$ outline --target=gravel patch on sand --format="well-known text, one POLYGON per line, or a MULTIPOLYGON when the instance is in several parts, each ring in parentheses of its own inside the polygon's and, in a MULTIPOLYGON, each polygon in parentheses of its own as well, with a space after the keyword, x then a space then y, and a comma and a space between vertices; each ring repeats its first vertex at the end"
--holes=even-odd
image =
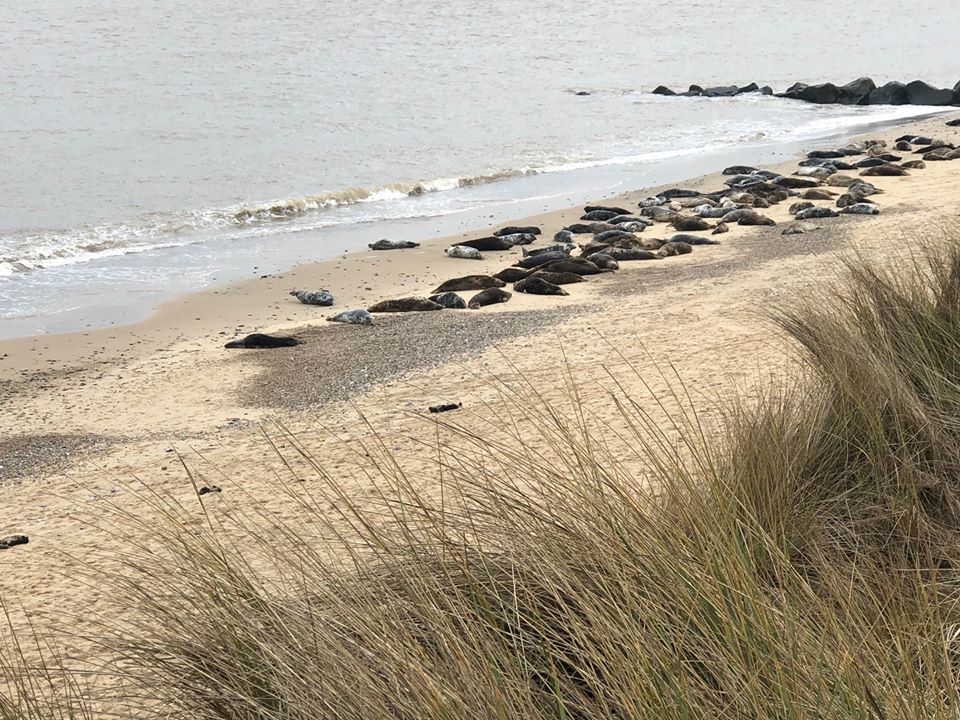
POLYGON ((73 434, 69 435, 46 434, 42 435, 19 435, 0 440, 0 482, 27 476, 37 478, 61 473, 83 453, 108 445, 110 440, 102 436, 90 434, 73 434))
POLYGON ((499 342, 549 329, 576 313, 585 312, 589 304, 572 307, 537 311, 483 313, 467 311, 441 311, 378 317, 373 327, 333 324, 305 328, 293 333, 304 341, 302 346, 263 351, 249 351, 244 360, 261 364, 264 372, 240 391, 241 401, 250 406, 296 409, 316 408, 326 403, 345 400, 384 381, 413 371, 435 367, 456 358, 478 354, 499 342))

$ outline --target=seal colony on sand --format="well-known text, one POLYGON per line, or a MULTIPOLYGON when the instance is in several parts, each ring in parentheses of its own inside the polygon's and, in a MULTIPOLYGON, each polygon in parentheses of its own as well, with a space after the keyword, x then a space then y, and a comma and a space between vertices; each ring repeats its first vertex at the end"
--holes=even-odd
MULTIPOLYGON (((960 150, 941 139, 905 135, 894 142, 900 155, 890 153, 884 140, 855 141, 839 148, 811 150, 798 164, 798 170, 792 175, 736 164, 723 169, 723 187, 710 191, 688 188, 670 188, 637 202, 637 209, 611 205, 586 205, 578 222, 556 230, 542 247, 528 247, 544 234, 538 226, 508 226, 493 231, 490 235, 461 241, 444 249, 450 258, 482 259, 481 251, 512 253, 513 264, 492 274, 474 274, 450 278, 433 289, 429 297, 416 296, 384 300, 369 307, 344 311, 326 319, 344 324, 374 325, 374 314, 481 308, 510 301, 512 293, 503 289, 510 282, 515 292, 531 295, 567 296, 563 285, 587 282, 590 277, 619 271, 623 262, 657 261, 689 255, 696 249, 721 243, 712 236, 730 231, 730 226, 777 226, 776 220, 759 211, 788 201, 793 222, 777 235, 783 238, 822 229, 809 221, 856 222, 854 216, 865 218, 881 213, 875 199, 884 192, 865 177, 909 177, 909 170, 923 171, 926 161, 960 159, 960 150), (656 226, 676 231, 666 239, 652 236, 656 226), (921 154, 924 159, 904 160, 905 154, 921 154), (457 293, 479 291, 467 300, 457 293)), ((231 348, 262 348, 298 345, 297 339, 256 334, 226 344, 231 348)), ((327 291, 293 291, 289 293, 305 304, 333 305, 333 296, 327 291)), ((383 240, 369 246, 375 249, 418 247, 417 243, 383 240)))

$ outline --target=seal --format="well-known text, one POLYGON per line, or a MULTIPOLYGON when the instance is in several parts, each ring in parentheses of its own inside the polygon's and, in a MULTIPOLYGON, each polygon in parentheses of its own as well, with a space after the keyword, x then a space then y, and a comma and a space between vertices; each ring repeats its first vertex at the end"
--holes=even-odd
POLYGON ((374 243, 368 244, 369 249, 377 251, 384 250, 406 249, 419 247, 419 243, 408 241, 403 241, 384 239, 382 239, 374 243))
POLYGON ((845 153, 835 150, 816 150, 807 153, 807 158, 824 159, 841 158, 845 156, 845 153))
POLYGON ((289 292, 289 295, 296 297, 301 303, 310 305, 325 306, 332 306, 334 303, 334 296, 327 290, 322 289, 318 291, 309 291, 293 290, 289 292))
POLYGON ((560 285, 585 282, 585 278, 575 273, 563 272, 553 272, 541 270, 537 270, 531 276, 541 277, 545 280, 555 285, 560 285))
POLYGON ((590 255, 586 258, 602 269, 614 271, 619 269, 619 263, 611 255, 604 252, 598 252, 590 255))
POLYGON ((483 258, 481 252, 475 248, 461 245, 453 245, 455 246, 448 247, 445 252, 450 258, 463 259, 482 260, 483 258))
POLYGON ((857 193, 845 193, 836 199, 836 206, 840 208, 845 208, 858 203, 865 202, 873 203, 871 201, 867 200, 857 193))
POLYGON ((877 215, 881 212, 874 204, 861 202, 847 206, 840 211, 844 214, 877 215))
POLYGON ((573 243, 559 243, 541 248, 530 250, 523 248, 521 249, 524 257, 529 256, 533 256, 549 252, 554 252, 558 251, 568 254, 578 247, 573 243))
POLYGON ((832 174, 836 174, 837 168, 833 165, 824 165, 818 166, 802 167, 795 172, 794 175, 801 177, 825 178, 832 174))
POLYGON ((564 229, 559 231, 555 234, 553 239, 557 242, 564 243, 573 242, 575 238, 574 233, 569 230, 564 229))
POLYGON ((838 213, 832 209, 827 207, 812 207, 800 211, 795 216, 797 220, 806 220, 837 217, 838 213))
POLYGON ((427 298, 419 297, 408 297, 404 298, 382 301, 371 306, 367 309, 371 313, 395 313, 441 310, 443 307, 427 298))
POLYGON ((446 292, 446 293, 431 295, 428 299, 446 309, 466 309, 466 303, 460 296, 453 292, 446 292))
POLYGON ((725 233, 729 232, 729 228, 727 224, 723 222, 719 222, 717 226, 711 233, 711 235, 716 235, 725 233))
POLYGON ((814 179, 789 176, 781 176, 772 181, 776 185, 783 188, 792 189, 805 189, 817 187, 821 184, 819 180, 814 179))
POLYGON ((698 245, 713 245, 720 244, 719 241, 699 236, 682 233, 673 236, 667 241, 671 243, 676 242, 684 242, 693 246, 698 245))
POLYGON ((369 326, 374 324, 373 316, 364 308, 347 310, 343 311, 327 318, 327 321, 350 324, 365 325, 369 326))
POLYGON ((274 336, 258 333, 253 333, 241 339, 229 342, 224 345, 225 348, 268 349, 295 346, 301 344, 300 340, 292 337, 280 336, 274 336))
POLYGON ((687 243, 679 242, 678 243, 668 242, 657 253, 663 258, 677 256, 691 253, 693 251, 693 247, 687 243))
POLYGON ((737 224, 741 226, 775 226, 776 222, 771 218, 756 212, 752 212, 751 214, 743 216, 737 220, 737 224))
POLYGON ((824 188, 815 188, 811 190, 808 190, 800 196, 805 200, 829 200, 837 196, 837 194, 831 190, 828 190, 824 188))
POLYGON ((659 196, 651 196, 639 202, 637 207, 646 208, 665 205, 668 201, 667 197, 659 196))
POLYGON ((490 287, 502 287, 506 284, 504 281, 495 277, 487 275, 469 275, 445 281, 432 292, 435 294, 464 291, 481 290, 490 287))
POLYGON ((29 544, 29 537, 25 535, 12 535, 0 539, 0 549, 8 549, 20 545, 29 544))
POLYGON ((629 223, 639 223, 648 226, 653 224, 651 220, 640 215, 628 214, 623 214, 610 219, 609 223, 618 226, 629 223))
POLYGON ((702 218, 696 217, 675 217, 671 223, 676 230, 680 232, 701 231, 711 229, 715 227, 702 218))
POLYGON ((741 219, 760 215, 756 211, 751 208, 740 208, 738 209, 729 211, 721 218, 721 222, 729 224, 730 223, 737 222, 741 219))
POLYGON ((755 198, 753 203, 753 207, 763 209, 768 208, 772 205, 766 198, 762 197, 755 198))
POLYGON ((593 222, 605 222, 612 218, 625 213, 620 213, 608 210, 595 210, 584 213, 579 220, 593 222))
POLYGON ((627 232, 634 233, 641 232, 649 226, 644 222, 625 222, 618 225, 618 227, 627 232))
POLYGON ((515 263, 516 266, 528 269, 534 268, 554 261, 564 259, 568 257, 568 253, 561 251, 551 251, 532 255, 528 255, 522 258, 515 263))
POLYGON ((788 211, 790 215, 795 215, 801 211, 809 208, 814 207, 814 203, 809 201, 802 201, 800 202, 794 203, 789 207, 788 211))
POLYGON ((603 270, 593 263, 583 258, 563 258, 544 265, 542 269, 550 272, 573 273, 583 276, 597 274, 604 272, 603 270))
POLYGON ((852 195, 858 195, 862 197, 865 197, 876 194, 880 194, 884 192, 870 183, 860 180, 856 180, 847 187, 847 192, 852 195))
POLYGON ((626 209, 615 206, 591 205, 584 206, 584 213, 589 213, 595 211, 606 211, 615 213, 617 215, 627 215, 631 212, 626 209))
POLYGON ((499 288, 488 288, 475 295, 469 301, 467 306, 471 309, 477 309, 489 305, 506 302, 512 297, 512 293, 499 288))
POLYGON ((616 262, 634 261, 645 260, 660 259, 661 256, 654 252, 646 249, 638 248, 626 248, 612 247, 603 253, 596 253, 588 257, 591 261, 599 255, 605 255, 616 262))
POLYGON ((491 233, 495 236, 500 236, 518 234, 530 234, 537 235, 541 234, 541 229, 536 226, 507 226, 491 233))
POLYGON ((886 164, 878 166, 864 169, 858 175, 866 177, 871 176, 907 176, 911 174, 906 170, 898 166, 890 164, 886 164))
POLYGON ((529 294, 544 295, 569 295, 564 289, 557 285, 549 282, 541 277, 531 276, 517 282, 512 286, 515 291, 529 294))
POLYGON ((816 230, 821 229, 821 226, 808 222, 795 222, 789 227, 782 231, 782 235, 787 235, 802 234, 816 230))
POLYGON ((839 174, 833 175, 826 179, 826 184, 832 187, 846 187, 850 184, 855 181, 855 178, 847 175, 839 174))
POLYGON ((747 175, 756 172, 757 168, 750 166, 735 165, 725 168, 722 172, 723 175, 747 175))
POLYGON ((513 243, 504 237, 490 236, 455 243, 453 247, 463 247, 472 248, 478 251, 501 251, 508 250, 513 248, 513 243))
POLYGON ((536 242, 537 236, 531 233, 515 233, 517 234, 512 234, 500 236, 503 240, 509 241, 513 246, 528 245, 536 242))
POLYGON ((568 226, 564 229, 569 232, 575 235, 580 234, 593 234, 591 229, 591 225, 585 224, 577 223, 568 226))
POLYGON ((927 164, 922 160, 910 160, 912 161, 903 162, 900 167, 907 169, 925 169, 927 164))
POLYGON ((532 271, 516 267, 508 267, 496 273, 493 277, 507 283, 512 283, 522 279, 530 275, 532 271))
POLYGON ((638 239, 634 234, 621 230, 610 230, 594 235, 593 242, 601 243, 610 241, 621 238, 638 239))

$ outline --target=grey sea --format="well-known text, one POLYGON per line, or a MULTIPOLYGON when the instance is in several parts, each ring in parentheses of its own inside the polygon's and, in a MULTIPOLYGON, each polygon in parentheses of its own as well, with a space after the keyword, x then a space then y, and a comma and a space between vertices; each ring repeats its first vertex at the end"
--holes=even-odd
POLYGON ((930 112, 931 108, 818 106, 754 94, 720 99, 658 97, 648 92, 657 85, 756 83, 782 90, 794 82, 847 81, 864 74, 878 81, 920 79, 951 87, 960 77, 960 47, 947 41, 960 27, 960 6, 884 0, 767 5, 743 0, 670 2, 610 0, 602 4, 555 0, 402 0, 394 2, 303 0, 245 3, 221 0, 35 0, 0 5, 0 94, 0 338, 141 320, 160 302, 181 293, 358 249, 379 238, 423 239, 649 184, 674 181, 716 169, 725 162, 768 162, 844 134, 930 112))

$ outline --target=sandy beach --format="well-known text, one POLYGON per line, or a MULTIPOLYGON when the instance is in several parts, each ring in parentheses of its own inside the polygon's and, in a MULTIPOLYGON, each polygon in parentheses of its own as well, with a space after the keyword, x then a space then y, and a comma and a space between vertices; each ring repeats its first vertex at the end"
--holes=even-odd
MULTIPOLYGON (((148 321, 132 326, 0 342, 0 535, 27 534, 31 543, 0 553, 0 593, 8 604, 40 618, 90 617, 109 609, 109 591, 78 580, 81 565, 120 559, 139 538, 115 536, 101 509, 106 502, 137 513, 136 482, 197 512, 228 515, 259 506, 295 524, 296 508, 277 488, 294 481, 292 468, 272 448, 269 436, 284 446, 278 421, 359 499, 368 491, 357 473, 353 441, 370 441, 374 434, 408 467, 429 466, 422 447, 432 428, 428 405, 463 402, 456 421, 482 435, 497 418, 502 389, 533 385, 547 403, 565 395, 564 372, 573 376, 596 417, 614 420, 608 389, 613 376, 656 416, 655 396, 668 396, 672 384, 681 380, 706 421, 721 398, 735 389, 746 392, 793 362, 793 350, 770 323, 767 311, 804 294, 804 289, 833 277, 843 253, 882 258, 956 221, 960 168, 953 162, 930 163, 906 177, 868 178, 885 192, 875 198, 882 214, 817 220, 822 230, 785 236, 790 200, 762 211, 777 221, 777 227, 732 227, 719 245, 695 247, 693 254, 652 262, 626 262, 618 271, 566 286, 567 298, 515 294, 508 303, 482 309, 378 316, 372 328, 325 322, 333 312, 398 297, 428 295, 441 281, 462 275, 495 272, 515 262, 521 250, 485 254, 482 261, 455 260, 442 254, 447 244, 484 233, 427 239, 416 249, 358 253, 183 297, 164 305, 148 321), (266 351, 224 350, 223 343, 251 332, 288 332, 305 341, 302 346, 266 351), (338 300, 334 309, 302 305, 288 295, 289 290, 328 288, 338 300), (219 484, 223 493, 197 499, 194 480, 219 484)), ((888 141, 908 132, 958 142, 960 133, 940 116, 867 136, 888 141)), ((538 248, 583 212, 576 208, 515 220, 544 228, 538 248)), ((657 189, 642 188, 600 201, 631 207, 657 189)), ((711 191, 722 187, 721 175, 693 178, 681 186, 711 191)), ((644 235, 668 237, 673 231, 653 226, 644 235)))

